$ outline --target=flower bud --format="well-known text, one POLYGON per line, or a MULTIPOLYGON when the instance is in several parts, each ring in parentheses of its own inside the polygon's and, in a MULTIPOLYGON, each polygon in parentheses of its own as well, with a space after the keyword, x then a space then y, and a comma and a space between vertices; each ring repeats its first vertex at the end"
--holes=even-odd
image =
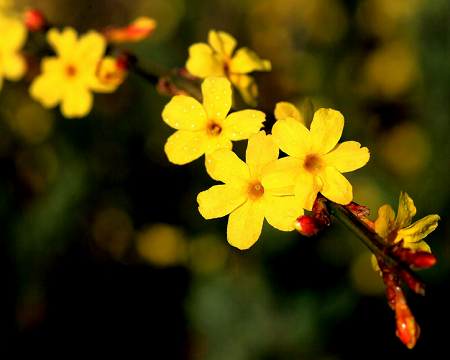
POLYGON ((42 12, 34 8, 27 8, 29 9, 25 10, 24 17, 24 21, 25 25, 30 32, 37 32, 42 31, 46 28, 47 24, 44 16, 42 12))
POLYGON ((301 234, 308 237, 316 234, 323 229, 323 227, 313 216, 309 215, 303 215, 296 219, 295 223, 294 224, 295 229, 301 234))
POLYGON ((397 326, 396 334, 403 343, 410 349, 414 347, 419 337, 420 333, 420 328, 406 303, 397 302, 395 306, 396 322, 396 328, 397 326))

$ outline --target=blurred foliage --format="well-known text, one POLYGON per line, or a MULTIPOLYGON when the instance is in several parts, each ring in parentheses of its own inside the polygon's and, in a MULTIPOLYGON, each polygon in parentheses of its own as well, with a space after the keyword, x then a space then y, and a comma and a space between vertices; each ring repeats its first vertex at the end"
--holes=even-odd
MULTIPOLYGON (((450 319, 445 295, 450 277, 450 251, 448 217, 450 190, 446 182, 450 174, 450 106, 450 68, 447 54, 450 44, 450 2, 443 0, 283 0, 96 0, 15 0, 16 10, 36 6, 57 26, 73 25, 79 33, 112 25, 123 26, 142 14, 155 19, 158 25, 152 36, 142 42, 125 46, 144 64, 154 63, 167 68, 184 67, 190 44, 205 41, 210 28, 232 33, 240 45, 252 48, 260 57, 272 61, 273 72, 255 74, 260 90, 259 109, 272 114, 278 101, 289 101, 301 107, 309 96, 315 108, 330 107, 343 112, 346 122, 342 141, 353 139, 371 150, 371 160, 365 168, 347 175, 354 188, 354 201, 370 208, 373 221, 381 204, 396 206, 401 189, 413 198, 418 210, 417 219, 433 213, 442 216, 438 229, 426 240, 440 260, 437 266, 420 274, 429 285, 427 297, 410 296, 410 305, 423 332, 415 349, 409 352, 394 335, 394 315, 387 305, 381 280, 371 268, 369 251, 336 221, 319 237, 305 238, 296 233, 283 233, 264 225, 262 236, 250 250, 241 252, 226 243, 226 219, 204 220, 197 211, 196 195, 214 184, 206 173, 202 159, 182 167, 169 164, 162 147, 172 131, 161 119, 161 110, 169 100, 134 73, 112 94, 96 94, 93 111, 84 119, 63 119, 58 109, 46 111, 28 97, 28 86, 38 66, 30 60, 30 72, 20 83, 5 81, 0 96, 0 195, 2 276, 6 301, 2 307, 3 348, 21 354, 61 355, 69 351, 84 352, 92 347, 108 354, 123 346, 130 353, 145 351, 152 358, 201 359, 345 359, 351 356, 420 358, 445 350, 447 335, 442 328, 450 319)), ((242 159, 246 145, 243 141, 234 147, 242 159)))

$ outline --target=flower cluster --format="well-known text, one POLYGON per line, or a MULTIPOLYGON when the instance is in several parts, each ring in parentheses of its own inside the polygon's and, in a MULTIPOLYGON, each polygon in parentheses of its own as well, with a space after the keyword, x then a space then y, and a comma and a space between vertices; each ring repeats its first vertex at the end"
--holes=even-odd
POLYGON ((224 77, 207 77, 202 84, 203 105, 193 98, 183 95, 174 96, 161 114, 166 123, 177 130, 166 142, 165 151, 170 161, 176 164, 186 164, 206 154, 206 170, 212 178, 225 183, 198 194, 199 212, 207 219, 221 217, 229 214, 227 237, 230 244, 240 249, 247 249, 255 243, 260 235, 264 218, 274 227, 283 231, 295 230, 295 220, 304 213, 304 209, 311 210, 318 193, 339 204, 348 204, 353 200, 352 187, 341 173, 358 169, 369 161, 369 151, 356 142, 337 144, 343 131, 344 119, 340 112, 330 109, 319 109, 315 114, 309 131, 303 123, 301 115, 294 105, 284 102, 277 105, 275 115, 279 119, 273 127, 271 136, 260 130, 266 114, 255 110, 243 110, 227 115, 231 107, 232 91, 230 82, 224 77), (249 139, 245 163, 233 153, 231 140, 240 140, 249 139), (290 156, 278 160, 280 149, 290 156))

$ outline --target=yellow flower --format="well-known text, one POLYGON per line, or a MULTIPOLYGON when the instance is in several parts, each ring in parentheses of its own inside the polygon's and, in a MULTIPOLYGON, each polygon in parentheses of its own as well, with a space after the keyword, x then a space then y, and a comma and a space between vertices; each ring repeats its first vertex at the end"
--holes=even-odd
POLYGON ((229 214, 227 233, 228 243, 242 250, 251 247, 258 239, 262 229, 264 218, 274 227, 283 231, 294 231, 294 221, 304 213, 302 207, 297 203, 293 194, 293 186, 289 189, 275 189, 269 184, 265 184, 265 167, 278 158, 279 151, 271 135, 266 135, 263 130, 249 138, 246 156, 246 163, 239 159, 232 151, 225 149, 216 150, 206 158, 206 167, 209 174, 213 179, 224 182, 226 184, 213 186, 208 190, 200 193, 197 198, 201 215, 207 219, 218 218, 229 214))
MULTIPOLYGON (((378 217, 374 224, 376 233, 387 242, 388 245, 393 245, 398 243, 403 240, 402 246, 413 250, 417 249, 431 253, 430 247, 423 239, 437 227, 440 219, 439 215, 429 215, 411 225, 412 218, 416 213, 416 208, 411 198, 403 190, 400 195, 397 217, 395 219, 395 213, 390 205, 384 205, 378 209, 378 217)), ((376 255, 372 255, 372 265, 375 271, 380 271, 376 255)))
POLYGON ((226 32, 210 30, 208 37, 208 41, 209 45, 205 43, 198 43, 194 44, 189 47, 189 57, 186 63, 186 67, 189 72, 197 77, 204 78, 210 76, 220 76, 227 77, 239 91, 245 103, 255 106, 258 93, 257 86, 253 77, 245 75, 253 71, 271 71, 271 64, 269 60, 262 60, 252 51, 245 47, 238 49, 233 57, 233 53, 236 46, 236 40, 226 32))
POLYGON ((367 148, 361 148, 359 142, 349 141, 337 145, 343 131, 344 119, 340 112, 330 109, 320 109, 315 112, 310 131, 299 121, 293 118, 280 119, 273 126, 272 133, 280 149, 290 156, 278 160, 270 165, 272 175, 270 181, 279 188, 295 184, 295 195, 298 202, 307 210, 311 210, 318 192, 330 200, 340 204, 347 204, 351 202, 353 197, 351 184, 341 173, 352 171, 364 166, 369 160, 369 152, 367 148))
POLYGON ((395 213, 390 205, 384 205, 378 209, 378 218, 375 222, 375 232, 386 241, 389 245, 393 245, 403 240, 403 247, 411 249, 419 249, 424 251, 431 252, 430 248, 423 239, 437 227, 440 217, 437 215, 429 215, 411 225, 412 218, 416 213, 416 208, 411 198, 405 193, 401 191, 397 216, 395 219, 395 213))
POLYGON ((79 38, 77 33, 73 28, 67 27, 60 33, 55 27, 47 31, 47 40, 53 47, 57 56, 43 58, 41 65, 41 74, 34 79, 29 90, 31 97, 40 102, 46 108, 52 108, 60 104, 63 116, 70 118, 86 116, 92 110, 93 100, 92 91, 99 92, 114 92, 117 86, 113 84, 102 83, 97 76, 97 70, 106 48, 106 40, 97 32, 92 30, 79 38))
POLYGON ((216 77, 207 77, 202 84, 203 105, 193 98, 185 95, 177 95, 165 106, 162 116, 166 123, 179 131, 169 137, 165 145, 165 152, 172 163, 182 165, 190 162, 205 154, 207 155, 220 148, 232 149, 232 141, 248 139, 251 134, 256 133, 262 128, 262 124, 265 120, 265 115, 262 111, 250 110, 243 110, 227 115, 231 107, 232 99, 232 91, 230 82, 226 78, 216 77))
POLYGON ((25 73, 27 68, 25 60, 19 53, 20 50, 23 46, 26 40, 27 34, 26 28, 22 21, 13 18, 9 18, 0 13, 0 90, 2 89, 3 83, 3 78, 13 81, 17 81, 21 79, 25 73))

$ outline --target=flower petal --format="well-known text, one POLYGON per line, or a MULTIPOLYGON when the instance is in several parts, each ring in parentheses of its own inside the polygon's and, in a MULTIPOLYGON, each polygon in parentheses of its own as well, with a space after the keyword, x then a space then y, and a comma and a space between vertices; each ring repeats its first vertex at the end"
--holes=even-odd
POLYGON ((311 134, 305 126, 293 118, 283 119, 277 120, 272 129, 272 133, 279 148, 284 152, 293 157, 303 159, 309 154, 311 154, 312 148, 312 143, 313 139, 311 134))
POLYGON ((253 202, 248 200, 230 214, 227 229, 227 235, 228 241, 231 245, 243 250, 250 248, 258 239, 261 233, 264 219, 264 215, 260 205, 262 205, 260 201, 253 202))
POLYGON ((166 154, 170 162, 180 165, 183 165, 192 161, 202 156, 205 152, 207 135, 205 131, 194 131, 179 130, 170 136, 167 141, 164 148, 166 154))
POLYGON ((214 180, 221 181, 227 184, 239 186, 247 189, 250 178, 250 175, 248 167, 234 152, 226 149, 220 149, 215 151, 206 157, 206 169, 208 173, 214 180))
POLYGON ((29 92, 31 97, 36 100, 40 102, 46 108, 51 108, 56 106, 62 99, 63 85, 60 78, 57 74, 48 75, 44 73, 39 75, 34 79, 29 88, 29 92))
POLYGON ((394 226, 395 213, 390 205, 382 205, 378 210, 378 217, 375 221, 375 231, 382 239, 387 239, 392 230, 394 226))
POLYGON ((232 94, 231 83, 226 78, 220 77, 207 77, 202 84, 203 104, 208 116, 209 120, 224 120, 231 108, 232 102, 232 94))
POLYGON ((357 142, 352 141, 348 141, 337 145, 333 150, 326 154, 322 155, 322 159, 324 160, 327 165, 332 166, 342 173, 346 172, 353 171, 360 168, 365 165, 368 161, 370 157, 369 151, 366 147, 360 148, 361 145, 357 142))
POLYGON ((332 201, 342 205, 346 205, 350 203, 353 199, 352 186, 346 178, 338 171, 334 167, 326 166, 324 170, 318 174, 323 182, 323 187, 321 193, 327 198, 332 201))
POLYGON ((46 35, 47 42, 53 47, 57 55, 62 58, 66 59, 70 59, 74 49, 77 45, 78 37, 76 30, 70 27, 66 27, 60 32, 57 28, 53 28, 48 31, 46 35))
POLYGON ((78 84, 74 85, 66 90, 61 103, 61 112, 64 117, 68 118, 83 117, 87 115, 91 111, 93 104, 93 95, 91 91, 85 87, 78 84))
POLYGON ((231 35, 227 33, 222 31, 210 30, 208 34, 208 42, 215 51, 225 60, 231 59, 232 54, 236 46, 236 40, 231 35))
POLYGON ((305 209, 311 211, 314 203, 316 199, 318 192, 322 191, 323 183, 320 177, 312 174, 306 171, 301 171, 295 176, 294 180, 296 184, 294 189, 295 193, 295 197, 298 203, 305 209))
POLYGON ((221 134, 219 135, 213 136, 209 135, 206 137, 205 150, 205 155, 208 155, 215 151, 219 149, 224 149, 231 150, 232 148, 232 143, 228 138, 221 134))
POLYGON ((265 190, 265 192, 270 192, 271 195, 292 195, 294 190, 295 182, 294 180, 296 175, 302 170, 303 161, 292 157, 284 157, 268 164, 261 170, 261 183, 265 190))
POLYGON ((281 231, 290 231, 294 230, 294 221, 300 216, 304 214, 304 210, 303 209, 296 200, 294 196, 273 196, 265 192, 262 198, 262 208, 265 217, 270 225, 281 231))
POLYGON ((94 73, 99 61, 104 54, 106 49, 106 40, 101 34, 94 30, 91 30, 81 36, 76 47, 72 51, 71 57, 80 67, 87 68, 91 67, 94 73))
POLYGON ((4 77, 11 81, 18 81, 22 78, 25 73, 27 69, 27 65, 25 59, 20 54, 16 53, 2 53, 2 71, 4 77))
POLYGON ((265 113, 255 110, 242 110, 230 114, 220 123, 223 127, 222 134, 228 138, 234 141, 240 140, 247 139, 253 134, 257 133, 263 127, 263 123, 265 120, 265 113))
POLYGON ((293 118, 297 120, 305 126, 305 122, 303 117, 298 108, 293 105, 292 103, 286 102, 278 102, 276 105, 274 113, 275 117, 277 120, 282 118, 284 119, 289 117, 293 118))
POLYGON ((397 239, 401 240, 402 238, 406 242, 410 243, 411 242, 418 242, 424 238, 430 233, 435 230, 438 225, 438 221, 441 218, 437 215, 429 215, 414 223, 406 228, 399 230, 398 233, 397 239))
POLYGON ((204 43, 197 43, 189 46, 189 57, 185 65, 187 70, 193 75, 198 77, 203 78, 210 76, 225 76, 225 72, 224 65, 222 61, 218 55, 214 53, 212 48, 208 45, 204 43))
POLYGON ((183 95, 178 95, 173 97, 169 103, 165 107, 162 113, 163 120, 170 126, 175 129, 184 130, 196 131, 205 129, 208 121, 207 114, 202 105, 195 99, 191 97, 183 95))
POLYGON ((256 53, 246 47, 243 47, 236 51, 235 56, 231 59, 230 64, 230 73, 246 74, 254 71, 271 71, 271 62, 268 60, 264 60, 260 59, 256 53))
POLYGON ((340 112, 332 109, 323 109, 323 108, 316 111, 310 128, 312 136, 314 139, 314 146, 313 153, 319 155, 326 154, 335 147, 341 137, 344 125, 344 117, 340 112))
POLYGON ((197 197, 197 201, 199 205, 199 211, 205 219, 219 218, 229 214, 245 202, 248 197, 245 189, 244 188, 232 185, 216 185, 207 190, 200 193, 197 197))
POLYGON ((236 74, 230 73, 229 78, 232 83, 239 92, 240 96, 241 96, 243 101, 248 105, 255 107, 257 106, 258 88, 254 78, 252 76, 241 74, 236 74))
POLYGON ((248 144, 246 152, 246 162, 249 168, 251 178, 254 179, 261 180, 261 169, 269 163, 274 161, 278 159, 279 151, 273 140, 272 135, 266 135, 265 131, 260 131, 259 133, 251 135, 248 141, 248 144))
POLYGON ((410 225, 412 218, 416 213, 417 211, 412 199, 405 192, 401 191, 399 200, 399 204, 396 221, 395 222, 395 228, 401 229, 410 225))
POLYGON ((419 250, 431 253, 431 249, 429 245, 423 240, 419 240, 421 241, 413 242, 404 242, 402 247, 414 250, 419 250))

